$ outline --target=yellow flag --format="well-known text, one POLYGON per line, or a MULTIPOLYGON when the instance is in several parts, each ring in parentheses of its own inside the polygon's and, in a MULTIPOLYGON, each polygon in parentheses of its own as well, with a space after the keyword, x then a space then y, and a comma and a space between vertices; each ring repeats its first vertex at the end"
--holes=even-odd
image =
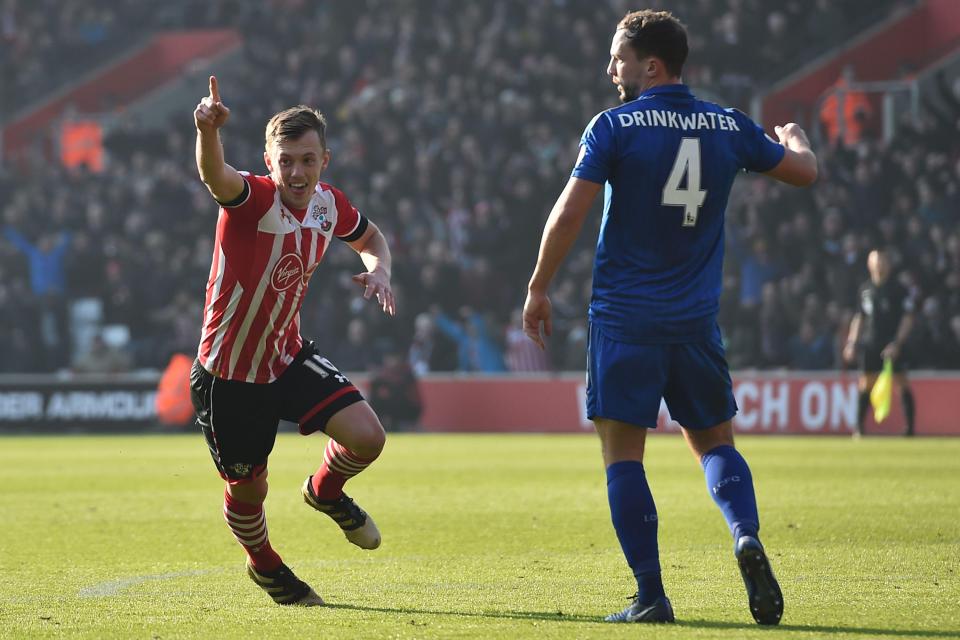
POLYGON ((881 423, 890 413, 892 399, 893 365, 892 359, 888 358, 884 360, 883 370, 877 378, 875 383, 870 393, 870 400, 874 410, 874 416, 877 423, 881 423))

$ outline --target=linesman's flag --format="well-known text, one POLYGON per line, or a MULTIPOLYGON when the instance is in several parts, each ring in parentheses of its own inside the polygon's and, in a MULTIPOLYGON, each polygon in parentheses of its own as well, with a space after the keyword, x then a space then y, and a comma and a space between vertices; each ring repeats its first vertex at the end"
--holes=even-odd
POLYGON ((881 423, 890 413, 892 398, 893 370, 893 363, 891 358, 885 358, 882 371, 877 378, 875 383, 870 393, 870 400, 874 410, 874 418, 877 423, 881 423))

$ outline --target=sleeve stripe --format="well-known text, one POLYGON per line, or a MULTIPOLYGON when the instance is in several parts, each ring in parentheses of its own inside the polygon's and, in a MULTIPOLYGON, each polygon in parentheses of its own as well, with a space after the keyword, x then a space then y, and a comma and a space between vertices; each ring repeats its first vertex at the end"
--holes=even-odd
POLYGON ((251 189, 248 182, 245 178, 242 183, 244 184, 242 192, 235 198, 227 202, 223 202, 219 200, 216 200, 223 208, 233 208, 238 207, 245 203, 251 194, 251 189))
POLYGON ((366 231, 369 225, 368 220, 365 216, 359 214, 357 224, 353 231, 343 236, 338 236, 338 238, 346 242, 352 242, 359 239, 366 231))

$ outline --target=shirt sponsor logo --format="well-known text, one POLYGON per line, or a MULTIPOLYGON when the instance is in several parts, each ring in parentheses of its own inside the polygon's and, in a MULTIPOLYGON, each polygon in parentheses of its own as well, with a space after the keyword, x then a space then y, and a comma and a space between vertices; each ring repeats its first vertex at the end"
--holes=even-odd
POLYGON ((281 257, 276 264, 270 278, 271 285, 276 291, 281 292, 291 287, 299 281, 303 281, 305 271, 302 259, 298 254, 290 253, 281 257))

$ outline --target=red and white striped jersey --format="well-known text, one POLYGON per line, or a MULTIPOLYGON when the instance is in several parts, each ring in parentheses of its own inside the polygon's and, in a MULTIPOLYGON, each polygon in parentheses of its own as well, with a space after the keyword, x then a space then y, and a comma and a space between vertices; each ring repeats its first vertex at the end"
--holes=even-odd
POLYGON ((321 182, 305 210, 294 210, 283 204, 274 181, 268 176, 255 176, 242 172, 246 185, 242 194, 233 202, 221 204, 217 225, 212 264, 207 284, 202 333, 198 354, 199 361, 210 373, 225 379, 258 383, 272 382, 291 364, 304 343, 300 334, 299 313, 311 275, 319 264, 333 236, 349 242, 359 238, 367 228, 367 222, 341 191, 321 182))

